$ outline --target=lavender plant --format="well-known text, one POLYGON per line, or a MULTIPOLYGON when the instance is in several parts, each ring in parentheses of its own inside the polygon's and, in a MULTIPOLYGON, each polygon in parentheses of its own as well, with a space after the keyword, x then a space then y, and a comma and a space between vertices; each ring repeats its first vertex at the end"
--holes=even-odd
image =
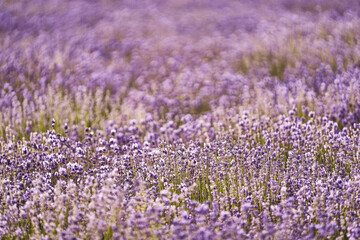
POLYGON ((0 5, 0 239, 360 239, 360 233, 360 49, 358 44, 360 33, 358 1, 302 1, 298 0, 214 1, 209 0, 175 1, 49 0, 16 1, 4 0, 0 5))

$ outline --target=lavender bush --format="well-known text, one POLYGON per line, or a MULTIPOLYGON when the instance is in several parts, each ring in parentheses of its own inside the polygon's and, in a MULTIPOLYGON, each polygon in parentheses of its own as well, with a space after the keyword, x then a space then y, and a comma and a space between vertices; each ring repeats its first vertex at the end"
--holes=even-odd
POLYGON ((199 0, 192 1, 72 0, 3 0, 0 6, 0 239, 360 239, 360 7, 358 1, 315 0, 223 1, 199 0))

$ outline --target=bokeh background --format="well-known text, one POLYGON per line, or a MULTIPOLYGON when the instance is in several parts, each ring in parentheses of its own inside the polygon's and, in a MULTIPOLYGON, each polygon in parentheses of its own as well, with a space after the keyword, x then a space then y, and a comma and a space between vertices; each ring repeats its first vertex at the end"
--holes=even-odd
POLYGON ((335 83, 336 75, 346 74, 347 70, 356 76, 360 62, 359 43, 359 1, 284 1, 210 1, 206 0, 186 1, 56 1, 29 1, 5 0, 0 3, 0 125, 0 136, 5 137, 6 128, 21 139, 32 131, 42 132, 49 127, 53 117, 64 123, 102 128, 109 119, 120 122, 124 119, 139 119, 150 113, 157 119, 180 121, 180 114, 187 113, 197 116, 218 109, 241 108, 261 114, 275 116, 295 107, 305 112, 311 110, 324 114, 344 125, 358 120, 360 108, 357 94, 358 82, 348 79, 345 89, 338 90, 335 83))

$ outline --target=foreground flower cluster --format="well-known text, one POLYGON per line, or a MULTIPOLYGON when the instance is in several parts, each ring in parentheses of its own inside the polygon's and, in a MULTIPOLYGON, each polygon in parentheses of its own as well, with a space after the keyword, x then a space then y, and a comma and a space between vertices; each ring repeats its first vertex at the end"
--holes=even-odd
POLYGON ((79 1, 5 1, 0 4, 0 178, 0 239, 314 239, 360 239, 360 51, 360 8, 357 1, 311 1, 289 0, 216 2, 209 0, 183 1, 79 1))

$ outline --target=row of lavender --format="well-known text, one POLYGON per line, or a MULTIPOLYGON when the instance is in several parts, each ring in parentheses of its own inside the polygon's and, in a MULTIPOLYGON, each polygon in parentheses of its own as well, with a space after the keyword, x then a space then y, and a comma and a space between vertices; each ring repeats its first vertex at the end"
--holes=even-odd
POLYGON ((208 0, 184 1, 115 1, 109 0, 87 1, 4 1, 0 7, 0 239, 228 239, 360 239, 360 164, 360 48, 358 44, 360 33, 359 15, 360 11, 357 1, 315 1, 311 3, 300 1, 232 1, 216 2, 208 0))
MULTIPOLYGON (((86 128, 83 142, 73 141, 58 134, 53 130, 45 134, 32 134, 30 141, 10 142, 2 145, 1 164, 2 169, 1 198, 1 235, 7 237, 13 236, 56 239, 60 237, 64 239, 77 238, 84 239, 103 238, 149 239, 153 238, 196 239, 238 238, 261 239, 269 237, 281 239, 285 237, 306 239, 335 237, 356 239, 360 237, 359 225, 360 143, 360 125, 339 130, 338 124, 327 119, 314 116, 313 112, 309 112, 310 119, 305 122, 298 118, 296 110, 292 110, 287 117, 282 115, 279 119, 272 120, 267 117, 254 118, 245 113, 242 117, 230 115, 194 120, 187 116, 187 122, 176 131, 170 123, 162 127, 148 115, 141 125, 136 125, 134 121, 122 128, 112 124, 106 131, 95 133, 86 128), (142 129, 155 129, 160 127, 161 131, 148 141, 141 141, 142 129)), ((68 129, 69 136, 74 133, 68 129)))

